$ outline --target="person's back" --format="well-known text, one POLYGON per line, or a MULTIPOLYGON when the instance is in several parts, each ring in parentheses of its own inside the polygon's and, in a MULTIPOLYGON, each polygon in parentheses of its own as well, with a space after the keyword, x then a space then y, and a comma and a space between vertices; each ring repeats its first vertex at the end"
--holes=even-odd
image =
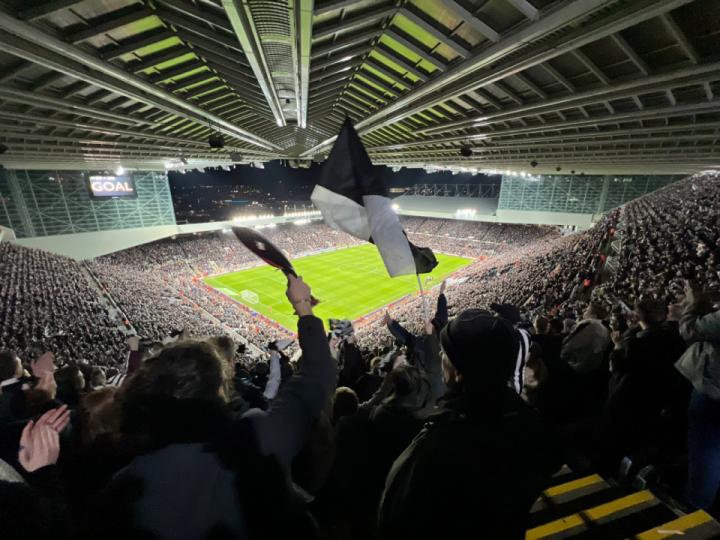
POLYGON ((515 331, 509 323, 478 310, 467 310, 450 323, 442 333, 442 344, 447 356, 443 361, 444 379, 456 389, 435 414, 428 419, 424 428, 395 463, 387 479, 379 513, 379 525, 383 538, 390 540, 437 538, 467 539, 474 538, 523 538, 529 509, 562 461, 554 436, 540 418, 506 383, 512 375, 519 345, 515 331))
POLYGON ((625 380, 628 387, 632 387, 631 398, 636 406, 651 407, 661 406, 676 397, 670 393, 678 388, 677 382, 682 379, 679 373, 673 366, 685 350, 685 345, 677 330, 663 325, 655 325, 639 331, 627 341, 627 354, 622 371, 626 376, 625 380))
POLYGON ((331 357, 321 320, 312 316, 310 289, 298 278, 289 277, 288 297, 299 315, 298 334, 303 355, 298 373, 288 381, 268 411, 251 410, 238 419, 232 415, 224 398, 226 371, 216 350, 206 343, 185 341, 164 350, 156 357, 148 359, 125 383, 119 394, 122 442, 134 448, 139 455, 112 479, 88 520, 87 538, 234 538, 306 538, 312 529, 287 482, 290 466, 332 391, 336 380, 336 367, 331 357))
POLYGON ((381 507, 380 524, 384 538, 393 539, 453 538, 523 538, 529 509, 560 464, 559 452, 538 415, 511 388, 491 407, 482 401, 474 402, 466 397, 460 397, 448 402, 440 413, 430 418, 425 428, 395 463, 389 475, 381 507))
POLYGON ((654 300, 646 299, 637 303, 635 308, 640 320, 638 327, 629 329, 620 340, 615 336, 616 345, 610 357, 612 373, 607 401, 604 407, 595 448, 601 457, 598 464, 613 471, 624 456, 630 456, 636 459, 655 459, 659 456, 666 458, 683 451, 682 446, 673 450, 682 440, 686 428, 685 419, 690 387, 674 366, 686 347, 675 326, 665 325, 666 309, 664 304, 654 300))

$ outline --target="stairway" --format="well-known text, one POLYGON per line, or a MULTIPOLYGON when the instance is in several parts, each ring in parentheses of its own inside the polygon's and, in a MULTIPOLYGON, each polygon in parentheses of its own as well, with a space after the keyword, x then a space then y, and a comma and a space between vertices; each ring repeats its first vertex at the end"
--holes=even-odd
POLYGON ((697 540, 701 539, 720 538, 720 524, 705 512, 700 511, 684 515, 668 506, 648 490, 629 493, 618 487, 610 484, 597 474, 580 474, 564 466, 553 478, 551 484, 544 491, 531 509, 525 540, 572 538, 595 539, 621 539, 630 538, 646 540, 677 538, 697 540))

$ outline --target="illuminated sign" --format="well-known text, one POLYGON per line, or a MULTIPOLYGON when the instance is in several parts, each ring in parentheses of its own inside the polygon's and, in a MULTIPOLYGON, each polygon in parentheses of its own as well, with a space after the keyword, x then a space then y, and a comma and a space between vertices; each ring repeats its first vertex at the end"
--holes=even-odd
POLYGON ((134 180, 131 174, 115 175, 91 174, 87 176, 87 184, 91 197, 96 198, 104 198, 137 197, 134 180))

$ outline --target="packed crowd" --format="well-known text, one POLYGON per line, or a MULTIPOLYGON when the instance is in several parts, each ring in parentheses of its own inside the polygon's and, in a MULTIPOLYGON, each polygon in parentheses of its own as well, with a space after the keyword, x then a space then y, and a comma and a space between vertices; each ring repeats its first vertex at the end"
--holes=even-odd
POLYGON ((23 248, 3 241, 0 245, 0 350, 7 349, 17 351, 23 360, 32 358, 43 351, 52 350, 61 361, 76 361, 96 363, 111 363, 122 356, 123 346, 121 333, 116 322, 111 319, 97 292, 91 285, 81 265, 75 261, 37 250, 23 248))
MULTIPOLYGON (((112 254, 93 261, 90 266, 108 292, 118 303, 139 334, 150 340, 159 340, 173 330, 184 329, 194 335, 234 333, 244 336, 253 344, 262 348, 275 337, 291 337, 285 329, 257 316, 246 308, 205 286, 198 276, 234 271, 257 263, 257 259, 237 241, 231 232, 212 232, 162 240, 112 254)), ((404 218, 403 223, 410 237, 422 245, 428 245, 438 251, 484 259, 558 237, 552 228, 541 227, 471 223, 457 223, 450 220, 404 218), (503 230, 515 240, 515 244, 500 242, 503 230), (448 238, 444 231, 451 231, 456 237, 448 238), (417 230, 433 231, 437 234, 413 232, 417 230)), ((292 257, 355 245, 359 242, 349 235, 334 230, 321 223, 316 222, 299 226, 289 225, 263 229, 263 234, 292 257)))
MULTIPOLYGON (((0 524, 4 538, 248 538, 398 539, 455 538, 522 538, 529 523, 529 509, 561 464, 614 476, 619 486, 643 480, 687 507, 716 511, 720 473, 720 295, 717 288, 719 178, 696 176, 610 212, 589 231, 561 237, 546 231, 519 233, 518 242, 468 267, 428 295, 434 309, 430 320, 421 320, 420 298, 411 298, 363 328, 339 327, 329 338, 313 311, 311 284, 289 277, 286 296, 298 315, 298 352, 294 355, 284 335, 220 300, 213 301, 197 278, 201 268, 250 265, 231 244, 222 235, 161 241, 96 260, 88 267, 146 341, 122 335, 81 266, 67 259, 0 243, 1 346, 0 359, 0 524), (253 365, 240 360, 237 336, 258 338, 268 347, 253 365), (116 377, 97 367, 121 365, 116 377)), ((329 236, 321 224, 303 239, 281 227, 267 231, 291 255, 338 247, 349 239, 329 236)), ((416 219, 404 224, 410 233, 426 237, 436 224, 416 219)))
POLYGON ((696 176, 687 183, 675 184, 653 195, 631 202, 626 206, 621 231, 622 248, 617 257, 619 267, 611 286, 612 294, 630 304, 644 297, 651 297, 671 301, 682 295, 684 280, 690 279, 714 289, 720 287, 720 274, 718 268, 720 244, 720 215, 717 211, 720 201, 720 190, 715 176, 696 176))

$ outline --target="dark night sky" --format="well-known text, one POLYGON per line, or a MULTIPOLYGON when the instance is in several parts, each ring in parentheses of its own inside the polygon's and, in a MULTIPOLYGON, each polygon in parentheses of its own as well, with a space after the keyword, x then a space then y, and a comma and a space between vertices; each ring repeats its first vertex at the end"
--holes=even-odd
MULTIPOLYGON (((183 174, 172 171, 168 173, 171 185, 186 186, 194 184, 227 185, 248 185, 273 191, 277 195, 283 195, 289 191, 295 192, 312 191, 322 165, 313 163, 310 169, 294 169, 283 165, 277 161, 265 163, 265 169, 256 168, 249 165, 241 165, 230 171, 190 172, 183 174)), ((445 171, 428 174, 422 169, 404 169, 394 173, 390 167, 382 167, 389 187, 407 187, 417 184, 500 184, 500 176, 490 176, 482 174, 473 175, 468 173, 453 174, 445 171)))

